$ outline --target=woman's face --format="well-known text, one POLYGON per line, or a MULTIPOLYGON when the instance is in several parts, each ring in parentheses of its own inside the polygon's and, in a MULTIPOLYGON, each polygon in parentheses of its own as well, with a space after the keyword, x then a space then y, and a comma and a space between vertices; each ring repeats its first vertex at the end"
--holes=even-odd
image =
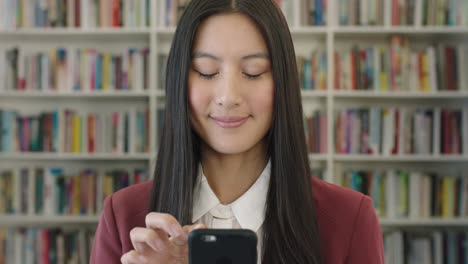
POLYGON ((209 147, 217 152, 225 154, 239 154, 250 150, 260 143, 271 126, 274 94, 274 85, 268 49, 261 34, 253 22, 246 16, 239 13, 232 13, 213 16, 209 17, 199 26, 192 51, 192 62, 189 73, 188 84, 191 124, 195 131, 209 147))

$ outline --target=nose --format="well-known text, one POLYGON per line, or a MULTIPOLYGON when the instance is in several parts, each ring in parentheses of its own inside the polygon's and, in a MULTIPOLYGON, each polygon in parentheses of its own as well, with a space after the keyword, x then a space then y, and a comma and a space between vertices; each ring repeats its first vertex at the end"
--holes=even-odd
POLYGON ((228 109, 236 107, 240 105, 242 101, 241 95, 239 89, 240 91, 240 74, 233 71, 225 73, 218 83, 219 87, 216 87, 215 103, 219 106, 221 106, 228 109))

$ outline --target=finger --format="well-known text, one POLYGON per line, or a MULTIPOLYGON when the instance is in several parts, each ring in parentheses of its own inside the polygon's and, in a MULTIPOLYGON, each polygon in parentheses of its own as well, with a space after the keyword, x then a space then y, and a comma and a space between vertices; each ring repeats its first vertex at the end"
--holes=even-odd
POLYGON ((185 235, 182 229, 182 227, 179 223, 176 218, 169 214, 153 212, 147 214, 145 220, 146 226, 149 228, 157 229, 161 229, 171 236, 172 237, 176 237, 183 236, 185 235))
POLYGON ((169 238, 169 242, 171 245, 171 255, 177 258, 185 257, 186 256, 188 252, 187 247, 188 249, 187 239, 185 235, 185 238, 181 238, 180 236, 178 237, 171 237, 169 238))
MULTIPOLYGON (((193 230, 206 228, 206 225, 202 224, 195 224, 193 225, 187 225, 183 226, 183 229, 184 231, 187 235, 187 237, 189 233, 193 231, 193 230)), ((183 254, 186 255, 187 255, 189 250, 188 249, 188 243, 185 243, 184 247, 183 248, 183 254)))
POLYGON ((147 263, 147 258, 143 255, 134 250, 128 252, 121 257, 121 263, 124 264, 136 264, 147 263))
MULTIPOLYGON (((175 253, 172 255, 177 256, 187 256, 188 252, 188 243, 187 245, 188 240, 184 239, 183 240, 178 237, 171 237, 168 241, 173 242, 174 246, 173 250, 174 248, 175 253)), ((207 227, 203 224, 197 224, 193 225, 186 225, 182 227, 182 228, 188 238, 188 234, 195 229, 205 228, 207 227)))
POLYGON ((136 227, 131 230, 130 235, 131 240, 134 247, 138 252, 144 254, 148 253, 152 251, 160 252, 168 248, 167 241, 166 243, 167 238, 164 234, 163 237, 154 230, 147 228, 136 227))
POLYGON ((187 234, 193 231, 193 230, 200 229, 205 229, 207 228, 205 224, 196 224, 192 225, 188 225, 184 227, 188 227, 188 230, 187 234))

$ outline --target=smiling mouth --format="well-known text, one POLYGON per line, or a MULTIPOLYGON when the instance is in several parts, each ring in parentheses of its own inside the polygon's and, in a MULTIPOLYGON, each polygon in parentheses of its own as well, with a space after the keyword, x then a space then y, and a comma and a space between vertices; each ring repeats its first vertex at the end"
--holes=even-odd
POLYGON ((220 127, 225 128, 235 128, 239 127, 246 122, 249 117, 211 117, 220 127))

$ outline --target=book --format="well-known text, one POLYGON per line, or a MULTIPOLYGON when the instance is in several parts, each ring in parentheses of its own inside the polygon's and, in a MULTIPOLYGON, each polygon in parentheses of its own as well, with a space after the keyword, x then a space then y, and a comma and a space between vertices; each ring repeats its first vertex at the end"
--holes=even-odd
POLYGON ((308 111, 304 118, 304 124, 306 139, 307 147, 309 153, 327 153, 327 118, 324 112, 325 111, 317 110, 314 111, 308 111))
POLYGON ((436 217, 450 219, 468 217, 468 211, 467 207, 468 201, 468 175, 463 172, 455 172, 451 174, 427 171, 411 170, 401 170, 390 169, 386 170, 344 170, 340 177, 342 186, 353 189, 371 197, 373 201, 377 215, 383 217, 390 219, 412 219, 436 217))
POLYGON ((462 43, 458 44, 448 44, 440 43, 436 45, 429 45, 423 48, 419 47, 413 48, 407 39, 392 35, 391 41, 386 45, 355 45, 351 48, 339 45, 334 52, 335 60, 334 89, 343 90, 395 91, 429 92, 442 91, 466 91, 466 77, 463 73, 467 63, 467 46, 462 43))
POLYGON ((0 68, 5 69, 5 78, 0 80, 0 91, 45 91, 64 92, 129 91, 142 92, 148 89, 149 48, 138 49, 134 48, 129 48, 119 53, 86 48, 62 47, 31 51, 22 47, 4 50, 0 49, 0 68))
POLYGON ((136 111, 134 109, 105 112, 101 113, 81 111, 66 108, 48 112, 43 112, 36 115, 23 115, 18 111, 0 109, 0 126, 1 130, 0 139, 0 152, 42 152, 65 153, 115 153, 119 154, 128 153, 149 153, 149 108, 140 106, 136 111), (112 120, 108 119, 107 115, 112 115, 112 120), (132 119, 128 118, 132 112, 132 119), (112 135, 111 137, 105 135, 112 135))
POLYGON ((361 0, 351 1, 349 5, 347 1, 341 0, 338 4, 339 9, 338 14, 338 24, 343 26, 348 25, 371 26, 375 25, 384 26, 460 26, 467 25, 467 21, 468 9, 465 1, 449 0, 409 0, 405 1, 397 0, 361 0))
POLYGON ((335 153, 342 154, 401 155, 414 154, 423 154, 427 155, 450 154, 463 155, 466 151, 466 141, 468 127, 463 121, 467 119, 468 112, 464 109, 442 109, 438 108, 430 109, 407 107, 398 108, 392 107, 384 108, 372 107, 370 108, 353 108, 337 110, 335 114, 335 125, 336 129, 335 138, 335 153))
POLYGON ((136 28, 149 27, 149 13, 151 1, 143 0, 66 0, 62 1, 54 0, 49 1, 37 0, 22 1, 12 0, 2 0, 0 3, 0 17, 5 18, 0 20, 0 29, 32 28, 104 28, 117 27, 136 28))
POLYGON ((0 214, 4 215, 8 214, 33 216, 36 215, 97 215, 101 213, 103 200, 106 196, 127 186, 140 183, 149 180, 148 171, 142 168, 118 169, 100 169, 100 170, 88 168, 77 172, 67 170, 60 167, 26 167, 24 168, 1 169, 0 172, 0 214))
POLYGON ((89 259, 89 249, 92 245, 94 231, 88 228, 32 228, 24 228, 13 227, 9 228, 0 228, 0 263, 31 263, 35 261, 40 261, 40 263, 86 263, 89 259))

